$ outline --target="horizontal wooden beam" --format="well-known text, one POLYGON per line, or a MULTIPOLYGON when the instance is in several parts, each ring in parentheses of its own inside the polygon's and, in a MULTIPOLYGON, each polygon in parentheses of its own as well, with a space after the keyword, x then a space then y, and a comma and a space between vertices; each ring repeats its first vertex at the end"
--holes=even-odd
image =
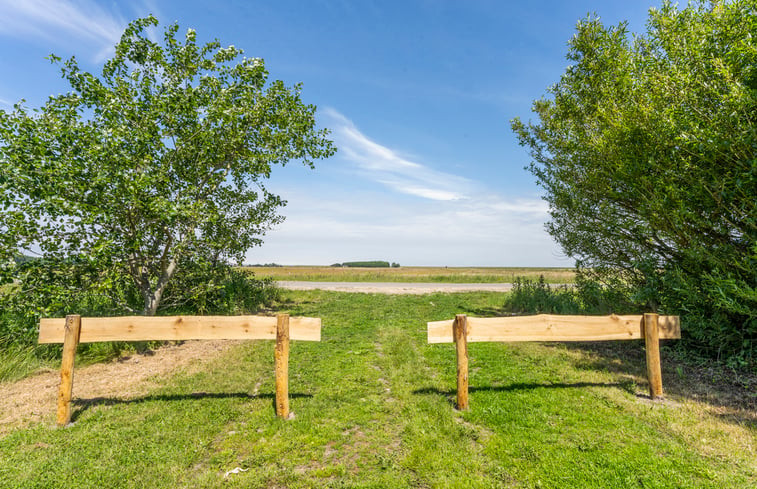
MULTIPOLYGON (((485 318, 467 317, 467 342, 515 342, 538 341, 591 341, 643 339, 643 315, 580 316, 550 315, 541 315, 485 318)), ((428 322, 428 343, 454 343, 453 330, 454 320, 428 322)), ((678 316, 659 316, 659 339, 680 339, 680 322, 678 316)))
MULTIPOLYGON (((164 316, 158 317, 136 316, 81 318, 80 343, 114 341, 158 341, 204 339, 252 340, 257 339, 276 340, 277 317, 263 316, 164 316)), ((295 340, 320 341, 321 318, 291 317, 289 321, 290 329, 290 339, 295 340)), ((65 318, 40 319, 39 343, 63 343, 65 330, 65 318)))

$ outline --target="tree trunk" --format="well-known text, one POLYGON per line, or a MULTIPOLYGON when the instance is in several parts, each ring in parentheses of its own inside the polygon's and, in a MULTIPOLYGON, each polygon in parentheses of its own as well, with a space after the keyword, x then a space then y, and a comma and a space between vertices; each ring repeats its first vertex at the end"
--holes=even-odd
POLYGON ((159 306, 166 287, 170 279, 178 267, 174 258, 163 271, 154 290, 146 289, 141 290, 144 300, 144 305, 143 314, 146 316, 154 316, 159 306))
POLYGON ((144 297, 145 298, 145 302, 143 311, 143 315, 148 316, 154 316, 160 303, 160 297, 156 297, 156 294, 147 292, 144 297))

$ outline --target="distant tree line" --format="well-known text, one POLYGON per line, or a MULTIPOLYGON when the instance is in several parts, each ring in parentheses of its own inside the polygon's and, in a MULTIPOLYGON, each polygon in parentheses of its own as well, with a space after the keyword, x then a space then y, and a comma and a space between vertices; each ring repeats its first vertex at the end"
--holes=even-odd
POLYGON ((394 262, 390 263, 386 261, 357 261, 353 262, 336 263, 331 265, 333 267, 351 267, 358 268, 356 267, 369 268, 399 268, 401 264, 394 262))

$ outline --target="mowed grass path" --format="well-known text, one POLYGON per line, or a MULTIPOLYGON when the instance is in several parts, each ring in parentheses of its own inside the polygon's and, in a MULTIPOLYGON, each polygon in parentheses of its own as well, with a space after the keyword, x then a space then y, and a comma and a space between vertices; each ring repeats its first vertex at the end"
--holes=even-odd
POLYGON ((291 342, 290 391, 294 421, 277 420, 273 413, 273 342, 242 343, 211 363, 203 372, 162 379, 163 387, 142 398, 126 400, 102 399, 75 406, 75 425, 57 430, 49 423, 13 432, 0 440, 0 487, 377 487, 555 487, 635 487, 755 487, 755 428, 713 416, 683 400, 654 403, 644 400, 643 362, 626 364, 593 352, 560 345, 524 344, 471 344, 471 411, 463 413, 454 410, 455 357, 453 345, 426 345, 425 321, 451 318, 456 313, 494 315, 504 296, 482 293, 415 296, 392 296, 319 292, 286 292, 282 309, 294 314, 323 317, 322 343, 291 342), (241 470, 224 478, 226 472, 236 468, 241 470))

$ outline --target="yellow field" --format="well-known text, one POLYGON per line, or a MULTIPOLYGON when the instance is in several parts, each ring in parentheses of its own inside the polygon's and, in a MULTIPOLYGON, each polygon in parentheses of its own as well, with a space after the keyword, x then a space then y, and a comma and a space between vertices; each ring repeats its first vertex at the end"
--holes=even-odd
POLYGON ((346 282, 420 282, 443 283, 513 283, 518 277, 536 281, 542 275, 547 283, 572 283, 576 275, 573 268, 477 267, 410 267, 388 268, 349 268, 321 266, 283 266, 281 267, 243 267, 244 270, 252 272, 259 278, 271 277, 275 280, 346 282))

